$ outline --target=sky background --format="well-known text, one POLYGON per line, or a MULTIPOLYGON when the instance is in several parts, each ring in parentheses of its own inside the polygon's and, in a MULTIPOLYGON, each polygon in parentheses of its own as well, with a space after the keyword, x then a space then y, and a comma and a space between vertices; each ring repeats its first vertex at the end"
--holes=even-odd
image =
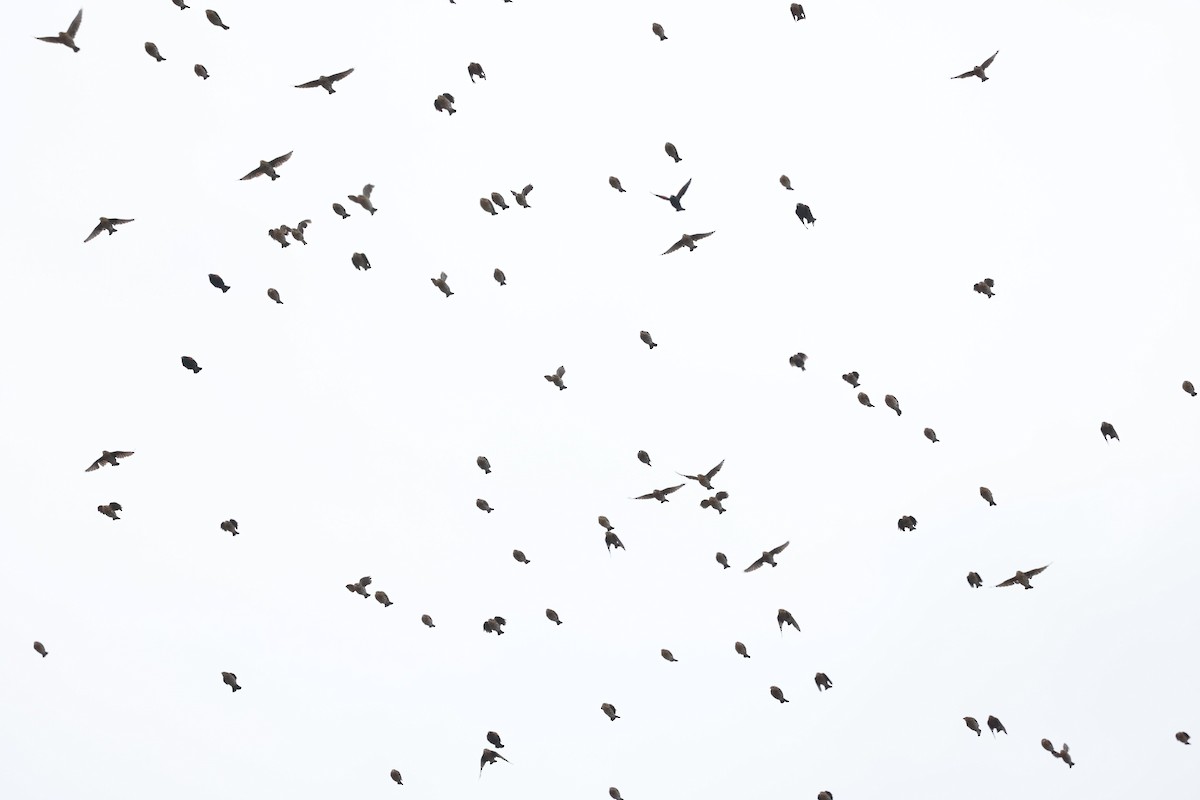
POLYGON ((1200 379, 1196 301, 1200 166, 1194 42, 1200 10, 1193 2, 809 2, 798 24, 784 2, 683 2, 247 2, 218 7, 229 32, 164 0, 86 4, 76 53, 35 40, 68 27, 78 5, 34 2, 8 10, 0 54, 12 116, 4 131, 3 435, 0 583, 0 796, 18 798, 390 797, 601 798, 614 785, 628 798, 929 798, 1193 797, 1200 754, 1172 740, 1178 729, 1200 735, 1196 598, 1200 406, 1179 384, 1200 379), (699 508, 704 492, 691 482, 667 504, 629 499, 721 462, 726 515, 699 508), (484 215, 477 199, 530 184, 529 208, 484 215), (280 249, 266 230, 308 218, 307 244, 280 249), (501 732, 510 761, 477 771, 487 730, 501 732), (237 180, 259 162, 291 150, 279 180, 237 180), (395 604, 386 609, 343 588, 367 573, 395 604), (1047 564, 1031 590, 990 588, 1015 572, 1047 564), (334 95, 293 85, 354 66, 334 95), (1010 735, 974 737, 960 718, 1002 719, 1010 735), (119 467, 83 472, 104 448, 137 452, 119 467), (777 569, 741 572, 761 551, 787 541, 777 569), (596 515, 607 514, 628 549, 608 556, 596 515), (685 232, 713 231, 695 251, 659 256, 685 232), (987 82, 949 80, 1000 50, 987 82), (1040 750, 1041 737, 1071 744, 1073 770, 1040 750), (82 245, 100 215, 137 220, 82 245), (863 408, 840 376, 853 369, 877 407, 863 408), (374 182, 375 217, 344 199, 374 182), (682 214, 658 200, 692 178, 682 214), (792 610, 803 632, 776 629, 777 608, 792 610), (441 91, 457 98, 453 119, 432 109, 441 91), (483 619, 506 616, 506 636, 484 635, 483 619), (126 508, 116 523, 94 509, 115 499, 126 508), (818 220, 805 230, 792 211, 805 201, 818 220), (442 270, 455 294, 447 300, 429 281, 442 270), (231 696, 220 671, 234 671, 245 690, 231 696), (996 281, 992 300, 970 290, 986 276, 996 281), (465 66, 475 60, 489 78, 471 86, 465 66), (542 379, 563 364, 567 392, 542 379), (1115 424, 1122 441, 1103 441, 1102 420, 1115 424), (231 516, 241 524, 236 540, 217 527, 231 516))

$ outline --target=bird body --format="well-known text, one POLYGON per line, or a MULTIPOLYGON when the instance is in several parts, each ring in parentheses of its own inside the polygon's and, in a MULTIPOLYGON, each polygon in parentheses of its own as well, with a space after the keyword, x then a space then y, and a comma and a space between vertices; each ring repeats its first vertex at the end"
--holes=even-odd
POLYGON ((656 22, 652 24, 652 33, 659 37, 660 41, 664 41, 668 38, 665 34, 665 31, 662 25, 656 22))
POLYGON ((332 84, 342 80, 354 72, 354 68, 353 68, 328 76, 323 75, 316 79, 295 86, 294 88, 313 88, 320 87, 325 89, 329 94, 337 93, 332 84))
MULTIPOLYGON (((1185 745, 1190 745, 1190 736, 1187 732, 1181 731, 1175 734, 1175 739, 1181 743, 1185 745)), ((39 643, 35 643, 35 650, 37 645, 39 643)), ((38 651, 43 652, 43 656, 45 651, 38 651)))
POLYGON ((486 212, 493 216, 498 214, 494 207, 492 202, 487 198, 480 198, 479 203, 480 207, 486 212))
POLYGON ((382 591, 376 591, 374 594, 375 599, 386 608, 393 604, 386 593, 382 591))
POLYGON ((781 689, 776 686, 771 686, 769 691, 771 696, 782 704, 790 702, 790 701, 786 699, 781 689))
POLYGON ((902 414, 899 406, 898 399, 894 396, 889 394, 885 396, 885 405, 896 412, 899 417, 902 414))
POLYGON ((712 508, 718 511, 719 515, 725 513, 726 509, 722 505, 723 501, 729 497, 729 493, 725 491, 718 491, 714 496, 700 500, 700 508, 712 508))
POLYGON ((679 157, 677 149, 673 143, 667 142, 664 146, 665 152, 678 164, 682 159, 679 157))
POLYGON ((804 372, 806 369, 805 364, 808 358, 806 354, 801 352, 799 352, 789 357, 789 364, 794 367, 799 368, 804 372))
POLYGON ((454 99, 449 93, 444 93, 435 98, 434 105, 435 109, 440 112, 446 111, 450 116, 457 112, 453 107, 454 99))
POLYGON ((103 216, 99 218, 99 222, 90 234, 84 241, 84 243, 90 241, 96 237, 102 232, 106 231, 111 235, 116 232, 115 226, 125 224, 136 220, 130 219, 107 218, 103 216))
POLYGON ((822 672, 819 672, 815 674, 814 680, 819 690, 822 691, 832 688, 833 684, 826 674, 822 672))
POLYGON ((723 569, 727 569, 731 568, 726 555, 721 552, 717 552, 715 559, 719 565, 723 566, 723 569))
POLYGON ((34 37, 42 41, 50 43, 58 43, 70 48, 75 52, 79 52, 80 48, 76 45, 74 40, 80 28, 82 19, 82 10, 81 8, 66 31, 60 31, 56 36, 42 37, 34 37))
POLYGON ((498 758, 499 759, 508 762, 508 759, 493 750, 484 747, 481 758, 480 765, 480 771, 482 774, 483 767, 487 764, 494 764, 498 758))
POLYGON ((123 510, 122 506, 117 502, 112 502, 97 507, 97 511, 114 520, 120 519, 116 512, 123 510))
POLYGON ((215 26, 220 27, 225 30, 230 30, 229 26, 224 24, 216 10, 205 10, 206 17, 211 24, 215 26))
POLYGON ((857 388, 859 385, 859 373, 856 371, 843 374, 842 379, 846 382, 850 384, 853 388, 857 388))
POLYGON ((1185 380, 1182 384, 1182 389, 1188 394, 1193 397, 1197 396, 1197 393, 1192 382, 1189 380, 1185 380))
POLYGON ((231 534, 232 536, 236 536, 239 534, 238 527, 238 522, 234 519, 230 519, 220 523, 220 529, 231 534))
POLYGON ((795 209, 795 213, 805 227, 811 224, 815 224, 815 218, 812 213, 811 209, 808 205, 801 203, 797 203, 795 209))
POLYGON ((308 245, 304 238, 304 230, 311 223, 311 219, 306 219, 299 222, 295 227, 287 226, 282 227, 297 241, 304 245, 308 245))
POLYGON ((669 502, 668 496, 687 484, 681 484, 675 486, 652 490, 651 492, 638 496, 632 499, 655 499, 662 503, 669 502))
POLYGON ((490 461, 484 456, 479 456, 476 460, 476 465, 487 474, 490 474, 491 470, 490 461))
POLYGON ((669 196, 665 196, 657 194, 655 196, 661 199, 668 201, 676 211, 685 211, 681 204, 681 200, 692 182, 689 178, 677 193, 669 196))
POLYGON ((156 62, 161 62, 167 60, 161 56, 156 44, 148 41, 144 43, 144 48, 146 53, 155 58, 156 62))
POLYGON ((1119 437, 1113 425, 1108 422, 1102 422, 1100 428, 1100 429, 1105 441, 1107 441, 1111 438, 1119 441, 1119 437))
POLYGON ((669 649, 662 648, 660 652, 661 657, 669 662, 677 662, 678 660, 672 653, 669 649))
POLYGON ((976 572, 973 571, 968 573, 967 578, 969 585, 973 588, 980 588, 984 585, 981 576, 976 572))
POLYGON ((522 551, 518 549, 514 549, 512 553, 514 559, 518 562, 523 564, 527 564, 531 563, 522 551))
POLYGON ((917 522, 914 516, 909 515, 899 518, 898 525, 899 530, 904 531, 912 531, 916 529, 917 522))
POLYGON ((250 180, 265 175, 274 181, 281 177, 277 174, 276 170, 290 159, 294 151, 290 151, 285 154, 270 160, 260 160, 259 166, 252 170, 239 180, 250 180))
POLYGON ((923 433, 923 435, 933 443, 936 443, 940 441, 937 436, 933 428, 925 427, 923 433))
POLYGON ((989 506, 993 506, 997 505, 994 499, 992 491, 988 487, 980 486, 979 491, 980 495, 984 500, 988 502, 989 506))
POLYGON ((612 530, 608 530, 605 535, 605 540, 606 546, 610 553, 613 548, 626 549, 620 539, 612 530))
POLYGON ((430 628, 436 627, 431 616, 428 614, 423 614, 421 617, 421 623, 430 628))
POLYGON ((279 291, 273 288, 268 288, 267 292, 267 296, 277 304, 284 304, 280 297, 279 291))
POLYGON ((676 473, 683 477, 696 481, 704 488, 711 491, 713 487, 710 480, 720 471, 724 463, 724 458, 720 463, 706 473, 695 475, 686 475, 682 473, 676 473))
POLYGON ((374 187, 372 184, 368 184, 363 187, 362 193, 358 195, 347 195, 348 199, 364 208, 373 216, 377 210, 373 205, 370 198, 374 187))
POLYGON ((472 83, 475 83, 475 78, 477 77, 483 80, 486 80, 486 75, 481 65, 476 62, 471 62, 468 66, 468 73, 472 83))
POLYGON ((364 253, 352 253, 352 264, 357 270, 364 271, 371 269, 371 265, 368 258, 364 253))
POLYGON ((490 731, 485 735, 488 742, 498 749, 502 749, 504 746, 501 742, 501 737, 496 731, 490 731))
POLYGON ((696 250, 696 242, 712 235, 716 231, 712 231, 705 233, 683 234, 680 239, 666 251, 662 255, 670 254, 686 246, 691 251, 696 250))
POLYGON ((990 79, 984 72, 992 63, 998 54, 998 49, 992 56, 987 59, 981 64, 968 71, 954 77, 951 79, 962 79, 972 77, 978 77, 984 82, 990 79))
POLYGON ((95 471, 105 465, 119 466, 119 459, 129 457, 133 455, 134 451, 110 451, 104 450, 99 458, 92 463, 84 472, 90 472, 95 471))
POLYGON ((614 176, 610 176, 608 180, 609 185, 616 190, 621 193, 627 192, 622 186, 620 180, 614 176))
POLYGON ((232 692, 236 692, 242 688, 237 681, 237 677, 234 673, 222 671, 221 674, 223 682, 227 685, 231 687, 232 692))
POLYGON ((33 644, 33 649, 44 658, 48 655, 48 653, 44 645, 39 641, 35 641, 33 644))
POLYGON ((745 658, 750 658, 746 647, 741 641, 735 643, 735 652, 745 658))
POLYGON ((231 287, 225 284, 220 275, 216 274, 209 274, 208 277, 210 284, 216 288, 220 289, 225 294, 231 287))
POLYGON ((782 633, 784 624, 788 624, 800 632, 800 629, 794 617, 789 610, 780 608, 777 613, 777 622, 782 633))
POLYGON ((779 181, 782 186, 787 190, 792 191, 793 189, 790 179, 786 174, 780 176, 779 181))
POLYGON ((994 715, 989 715, 987 722, 988 726, 994 737, 996 732, 1003 732, 1008 735, 1005 727, 1001 721, 994 715))
POLYGON ((496 268, 493 273, 493 278, 498 282, 500 286, 506 285, 506 275, 500 268, 496 268))
POLYGON ((514 197, 518 205, 524 208, 531 208, 527 201, 527 195, 532 192, 534 188, 532 184, 528 184, 519 192, 511 190, 509 191, 514 197))
POLYGON ((490 514, 494 510, 487 501, 481 498, 476 500, 476 507, 490 514))
POLYGON ((993 279, 989 278, 985 278, 984 280, 973 285, 973 290, 978 293, 983 294, 989 298, 995 297, 993 290, 995 283, 993 279))
POLYGON ((800 3, 791 3, 790 10, 794 20, 798 21, 806 19, 804 9, 800 3))
POLYGON ((977 720, 972 717, 968 716, 963 718, 966 725, 971 731, 976 732, 977 736, 981 736, 981 729, 977 720))
POLYGON ((403 785, 401 773, 395 769, 390 770, 390 778, 400 785, 403 785))
POLYGON ((616 709, 613 704, 605 702, 601 704, 601 711, 612 721, 621 718, 616 713, 616 709))
POLYGON ((205 66, 201 64, 194 64, 194 73, 199 77, 206 80, 210 77, 208 72, 205 66))
POLYGON ((564 390, 567 388, 562 379, 565 374, 565 368, 561 365, 554 374, 544 376, 547 381, 552 383, 560 389, 558 390, 564 390))
POLYGON ((181 364, 187 369, 192 371, 194 375, 197 374, 203 369, 198 364, 195 359, 189 356, 181 356, 181 364))
POLYGON ((333 211, 343 219, 349 218, 351 215, 348 213, 343 205, 339 203, 333 203, 332 206, 333 211))
POLYGON ((447 282, 447 275, 445 272, 441 272, 438 278, 431 278, 431 282, 448 298, 454 294, 450 289, 447 282))
POLYGON ((866 407, 874 408, 874 405, 870 401, 869 396, 864 392, 859 392, 857 396, 858 401, 862 405, 866 407))
POLYGON ((498 192, 491 192, 490 198, 495 207, 499 208, 502 210, 508 210, 509 207, 505 200, 504 196, 498 192))
POLYGON ((561 625, 562 623, 557 612, 553 609, 547 608, 545 612, 547 619, 553 622, 557 625, 561 625))

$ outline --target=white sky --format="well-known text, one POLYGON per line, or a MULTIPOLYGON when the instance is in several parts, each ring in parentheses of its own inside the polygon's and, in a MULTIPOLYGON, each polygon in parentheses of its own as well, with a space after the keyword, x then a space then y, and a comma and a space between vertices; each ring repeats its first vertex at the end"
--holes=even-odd
POLYGON ((1179 384, 1200 379, 1197 320, 1196 4, 1191 2, 808 2, 808 20, 794 24, 786 2, 412 0, 404 3, 248 2, 218 6, 229 32, 164 0, 87 4, 76 53, 34 39, 66 28, 79 6, 41 1, 7 9, 0 63, 9 77, 1 217, 5 228, 3 434, 0 583, 0 796, 15 798, 385 797, 600 798, 614 785, 628 798, 934 798, 1194 798, 1200 754, 1172 740, 1181 728, 1200 736, 1196 597, 1200 406, 1179 384), (699 509, 704 492, 691 483, 666 505, 628 499, 725 460, 726 515, 699 509), (529 184, 531 207, 485 216, 477 198, 529 184), (500 731, 511 763, 476 769, 486 730, 500 731), (266 230, 306 218, 308 245, 279 249, 266 230), (237 180, 259 162, 292 150, 278 182, 237 180), (396 603, 387 610, 342 588, 365 573, 396 603), (995 713, 1010 736, 972 736, 960 718, 995 713), (990 588, 1016 571, 1052 562, 1030 590, 990 588), (334 96, 292 85, 354 66, 334 96), (120 469, 82 471, 104 448, 137 451, 120 469), (788 540, 779 568, 741 574, 760 551, 788 540), (608 514, 629 550, 608 557, 596 515, 608 514), (948 80, 1000 49, 988 82, 948 80), (696 251, 659 256, 683 232, 711 231, 696 251), (1073 771, 1039 748, 1041 737, 1071 744, 1073 771), (855 369, 877 408, 862 408, 840 374, 855 369), (100 215, 137 220, 82 245, 100 215), (344 199, 374 182, 374 218, 344 199), (683 214, 658 200, 692 178, 683 214), (779 606, 795 613, 803 633, 775 629, 779 606), (431 105, 441 91, 458 99, 452 120, 431 105), (501 639, 480 629, 496 613, 510 621, 501 639), (805 231, 792 211, 808 202, 819 222, 805 231), (114 499, 127 509, 116 523, 94 511, 114 499), (447 300, 428 280, 444 270, 456 295, 447 300), (970 291, 985 276, 997 281, 991 301, 970 291), (231 696, 220 671, 236 672, 245 690, 231 696), (562 363, 568 392, 542 380, 562 363), (468 62, 481 62, 489 79, 471 86, 468 62), (1100 421, 1112 421, 1123 440, 1104 443, 1100 421), (901 514, 919 518, 915 534, 895 530, 901 514), (805 373, 786 365, 796 350, 810 355, 805 373), (242 524, 236 540, 217 528, 229 516, 242 524), (819 669, 835 686, 819 695, 811 677, 819 669), (233 287, 224 296, 206 282, 212 271, 233 287), (354 271, 352 252, 368 254, 373 270, 354 271), (979 570, 988 588, 969 590, 967 571, 979 570))

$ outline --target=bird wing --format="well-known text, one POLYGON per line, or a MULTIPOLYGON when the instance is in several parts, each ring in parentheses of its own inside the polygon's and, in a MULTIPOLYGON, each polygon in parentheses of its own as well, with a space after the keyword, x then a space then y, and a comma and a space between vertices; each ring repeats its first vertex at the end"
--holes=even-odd
POLYGON ((685 246, 684 240, 681 238, 680 240, 671 246, 668 250, 663 253, 663 255, 669 254, 674 252, 685 246))
POLYGON ((770 551, 771 555, 777 555, 784 551, 788 546, 790 544, 790 540, 775 548, 770 551))
POLYGON ((996 588, 1006 587, 1018 583, 1016 576, 1008 579, 1000 584, 996 585, 995 589, 996 588))
POLYGON ((699 480, 701 476, 686 475, 682 473, 677 472, 677 474, 688 479, 695 480, 699 480))
POLYGON ((339 81, 343 79, 349 75, 354 72, 354 67, 347 70, 327 77, 332 81, 339 81))
POLYGON ((116 225, 125 224, 134 221, 133 219, 120 219, 110 218, 109 221, 111 224, 116 225))
POLYGON ((366 184, 363 188, 362 196, 369 199, 374 188, 372 184, 366 184))
POLYGON ((655 196, 666 201, 670 201, 670 197, 657 194, 655 194, 655 196))
POLYGON ((276 168, 287 162, 295 151, 289 151, 288 153, 271 160, 269 164, 272 168, 276 168))
POLYGON ((1031 570, 1025 571, 1025 574, 1028 578, 1039 574, 1045 570, 1049 565, 1046 565, 1039 568, 1031 570))
POLYGON ((359 582, 359 586, 366 587, 372 583, 372 579, 370 576, 366 576, 361 578, 359 582))
POLYGON ((532 192, 534 188, 532 184, 526 185, 522 191, 522 194, 527 195, 532 192))
POLYGON ((716 231, 712 231, 712 232, 692 234, 691 238, 695 241, 711 236, 716 231))
POLYGON ((693 179, 689 179, 678 192, 676 196, 678 200, 681 200, 691 183, 693 179))
POLYGON ((316 79, 314 80, 297 85, 293 88, 315 88, 321 86, 321 79, 316 79))
POLYGON ((109 454, 115 458, 125 458, 133 455, 135 453, 132 451, 113 451, 109 454))
POLYGON ((986 60, 980 65, 980 69, 985 69, 991 65, 998 54, 997 50, 993 55, 986 60))
POLYGON ((100 467, 103 457, 100 458, 102 459, 98 459, 92 463, 89 467, 85 469, 85 472, 89 472, 96 471, 100 467))
POLYGON ((634 499, 650 499, 654 498, 654 491, 640 496, 635 497, 634 499))
POLYGON ((765 564, 765 560, 760 557, 747 568, 743 571, 747 573, 757 570, 765 564))
POLYGON ((57 36, 38 37, 34 37, 40 40, 45 42, 56 43, 63 43, 62 37, 57 36))
POLYGON ((262 167, 260 166, 248 173, 243 177, 239 180, 248 180, 265 174, 262 167))
POLYGON ((560 365, 555 374, 558 378, 562 378, 565 374, 565 367, 560 365))
POLYGON ((677 491, 681 488, 687 484, 681 484, 671 487, 665 488, 661 490, 664 495, 673 493, 677 491))
POLYGON ((725 491, 718 491, 715 496, 716 500, 721 501, 729 498, 729 493, 725 491))
POLYGON ((448 93, 443 93, 441 96, 446 99, 449 103, 453 104, 455 101, 454 97, 448 93))
POLYGON ((77 34, 82 22, 82 9, 80 9, 69 27, 67 32, 72 38, 77 34))
POLYGON ((974 70, 971 70, 959 75, 951 77, 954 79, 959 79, 968 78, 974 76, 974 70))
POLYGON ((104 225, 97 225, 88 237, 84 241, 84 243, 90 241, 100 234, 104 229, 104 225))
POLYGON ((710 480, 720 471, 724 464, 724 460, 721 462, 705 474, 705 477, 710 480))

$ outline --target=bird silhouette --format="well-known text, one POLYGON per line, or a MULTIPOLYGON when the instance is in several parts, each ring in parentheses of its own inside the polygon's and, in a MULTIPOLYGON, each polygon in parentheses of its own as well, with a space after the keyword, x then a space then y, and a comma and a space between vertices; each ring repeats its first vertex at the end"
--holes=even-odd
POLYGON ((696 242, 712 235, 716 231, 711 231, 706 233, 683 234, 679 240, 666 251, 662 255, 670 254, 684 247, 688 248, 690 252, 696 249, 696 242))
POLYGON ((714 488, 711 483, 712 478, 720 471, 724 463, 724 458, 720 463, 705 473, 694 475, 686 475, 682 473, 676 473, 688 479, 697 481, 704 489, 711 490, 714 488))
POLYGON ((984 82, 990 79, 984 72, 992 63, 998 54, 997 50, 992 56, 987 59, 981 64, 964 73, 955 76, 951 79, 962 79, 972 77, 978 77, 984 82))
POLYGON ((85 469, 85 472, 93 472, 105 465, 120 466, 119 459, 130 457, 135 453, 132 451, 110 451, 104 450, 99 458, 94 461, 89 467, 85 469))
POLYGON ((97 225, 84 241, 84 243, 88 242, 95 238, 102 232, 106 231, 111 235, 116 232, 115 226, 125 224, 134 221, 133 219, 123 219, 100 217, 97 225))
POLYGON ((790 543, 790 540, 768 551, 763 551, 760 557, 745 569, 744 572, 749 573, 761 568, 764 564, 768 564, 773 567, 777 566, 775 557, 784 551, 790 543))
POLYGON ((669 502, 668 495, 672 494, 687 484, 681 484, 675 486, 652 490, 651 492, 638 496, 631 499, 656 499, 661 503, 669 502))
POLYGON ((1050 565, 1046 565, 1039 568, 1024 571, 1018 570, 1014 576, 1004 581, 1000 584, 997 584, 995 588, 1005 587, 1019 584, 1023 586, 1026 590, 1034 588, 1030 583, 1030 579, 1044 571, 1050 565))
POLYGON ((354 72, 354 68, 352 68, 327 76, 323 75, 318 78, 295 86, 294 88, 315 88, 320 87, 325 89, 328 94, 336 93, 333 84, 344 79, 354 72))
POLYGON ((276 170, 290 159, 294 151, 290 151, 285 154, 268 161, 260 159, 259 166, 252 170, 239 180, 250 180, 264 175, 269 177, 273 181, 277 180, 280 176, 277 174, 276 170))
POLYGON ((80 48, 75 43, 75 37, 78 33, 82 20, 82 10, 81 8, 65 32, 64 30, 54 36, 40 37, 34 37, 42 41, 50 43, 58 43, 70 48, 75 52, 79 52, 80 48))
POLYGON ((686 210, 681 205, 681 200, 692 182, 690 178, 675 195, 665 196, 659 194, 655 194, 656 197, 668 201, 676 211, 682 211, 686 210))

